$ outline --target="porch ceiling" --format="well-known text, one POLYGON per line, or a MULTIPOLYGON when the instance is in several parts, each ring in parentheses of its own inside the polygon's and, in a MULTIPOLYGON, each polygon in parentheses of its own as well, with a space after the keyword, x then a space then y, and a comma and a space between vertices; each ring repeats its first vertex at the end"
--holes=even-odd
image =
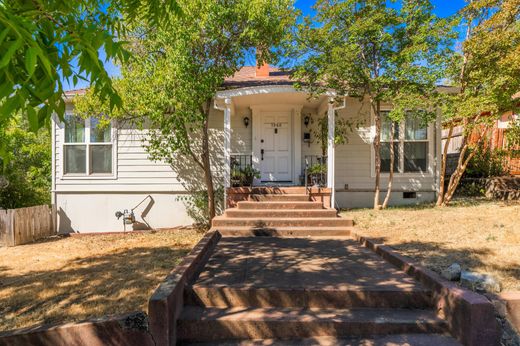
POLYGON ((316 109, 328 98, 324 95, 316 98, 309 98, 309 94, 302 92, 298 92, 273 93, 260 94, 237 96, 233 97, 232 100, 234 106, 239 108, 265 104, 278 105, 284 104, 301 105, 306 108, 316 109))

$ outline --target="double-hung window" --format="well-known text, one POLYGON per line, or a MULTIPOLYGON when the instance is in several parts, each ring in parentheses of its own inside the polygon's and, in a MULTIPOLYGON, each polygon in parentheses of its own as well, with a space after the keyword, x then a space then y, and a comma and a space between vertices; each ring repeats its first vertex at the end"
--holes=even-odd
POLYGON ((109 176, 113 175, 113 151, 112 130, 110 125, 100 126, 97 118, 84 119, 73 115, 66 115, 64 127, 64 144, 63 148, 64 156, 64 162, 63 171, 64 175, 81 176, 109 176))
POLYGON ((410 116, 400 123, 392 122, 388 117, 388 112, 383 112, 382 117, 381 142, 381 172, 390 172, 390 137, 391 131, 393 131, 394 136, 392 145, 394 146, 394 172, 399 173, 424 173, 428 171, 429 142, 427 125, 423 124, 420 119, 410 116))

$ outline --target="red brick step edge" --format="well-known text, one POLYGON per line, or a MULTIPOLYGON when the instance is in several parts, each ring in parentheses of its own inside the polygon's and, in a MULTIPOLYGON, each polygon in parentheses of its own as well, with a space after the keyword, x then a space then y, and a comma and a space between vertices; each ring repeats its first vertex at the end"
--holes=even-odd
POLYGON ((383 244, 378 244, 374 241, 361 235, 353 229, 351 236, 364 246, 370 249, 380 256, 420 282, 433 293, 433 297, 439 316, 446 319, 450 333, 466 346, 492 346, 499 345, 500 335, 500 329, 496 318, 493 304, 484 296, 462 288, 455 283, 446 280, 432 271, 406 257, 399 254, 389 247, 383 244))

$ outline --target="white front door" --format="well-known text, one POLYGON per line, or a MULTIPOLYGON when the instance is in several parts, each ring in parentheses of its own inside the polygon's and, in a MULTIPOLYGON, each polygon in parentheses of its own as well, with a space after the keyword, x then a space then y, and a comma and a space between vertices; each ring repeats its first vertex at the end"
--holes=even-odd
POLYGON ((260 169, 262 182, 287 182, 292 180, 292 164, 291 145, 292 141, 291 116, 291 112, 262 112, 261 121, 260 146, 260 169))

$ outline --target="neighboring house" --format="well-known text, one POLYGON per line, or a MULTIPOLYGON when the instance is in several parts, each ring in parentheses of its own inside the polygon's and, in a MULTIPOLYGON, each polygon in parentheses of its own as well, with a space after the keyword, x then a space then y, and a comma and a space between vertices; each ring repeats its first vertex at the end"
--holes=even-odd
MULTIPOLYGON (((516 148, 511 148, 507 141, 507 132, 511 122, 518 119, 518 115, 511 112, 507 112, 498 120, 494 124, 492 129, 490 130, 489 137, 482 145, 483 145, 491 150, 507 150, 514 149, 516 148)), ((463 126, 460 125, 455 127, 448 148, 448 157, 446 175, 451 175, 456 169, 460 151, 462 145, 464 133, 463 132, 463 126)), ((504 171, 513 176, 520 175, 520 158, 508 156, 504 161, 504 171)), ((448 137, 449 129, 442 129, 442 145, 443 149, 448 137)), ((477 143, 478 133, 474 132, 470 137, 470 141, 477 143)), ((519 98, 520 94, 516 94, 514 98, 519 98)))
MULTIPOLYGON (((314 138, 310 130, 319 117, 328 116, 329 133, 334 133, 334 115, 360 125, 350 134, 347 144, 328 147, 326 165, 328 171, 326 183, 332 190, 332 204, 338 208, 372 207, 374 192, 374 153, 372 144, 375 130, 369 102, 346 96, 343 103, 333 103, 334 92, 311 99, 306 92, 295 89, 288 73, 265 65, 261 67, 246 66, 231 78, 226 79, 223 90, 217 93, 210 119, 214 172, 217 183, 230 186, 231 162, 243 165, 250 163, 261 172, 261 179, 255 180, 255 185, 271 185, 296 186, 304 184, 303 176, 306 164, 312 164, 321 159, 321 146, 318 138, 314 138)), ((115 218, 115 212, 133 208, 143 201, 134 211, 138 227, 160 228, 191 224, 184 205, 178 198, 186 195, 194 177, 192 163, 181 160, 172 166, 162 162, 151 162, 144 146, 147 136, 145 131, 113 123, 111 129, 97 130, 95 120, 79 120, 73 116, 73 106, 69 101, 65 124, 55 120, 53 128, 53 156, 55 172, 53 179, 53 203, 57 207, 59 232, 94 232, 123 230, 122 221, 115 218)), ((426 127, 410 119, 396 127, 396 171, 391 204, 396 205, 433 201, 436 196, 440 163, 441 131, 440 119, 426 127)), ((390 128, 388 122, 383 128, 383 171, 389 171, 389 143, 384 141, 388 137, 390 128)), ((385 191, 388 173, 382 173, 381 187, 385 191)), ((83 91, 67 92, 69 99, 83 91)))

